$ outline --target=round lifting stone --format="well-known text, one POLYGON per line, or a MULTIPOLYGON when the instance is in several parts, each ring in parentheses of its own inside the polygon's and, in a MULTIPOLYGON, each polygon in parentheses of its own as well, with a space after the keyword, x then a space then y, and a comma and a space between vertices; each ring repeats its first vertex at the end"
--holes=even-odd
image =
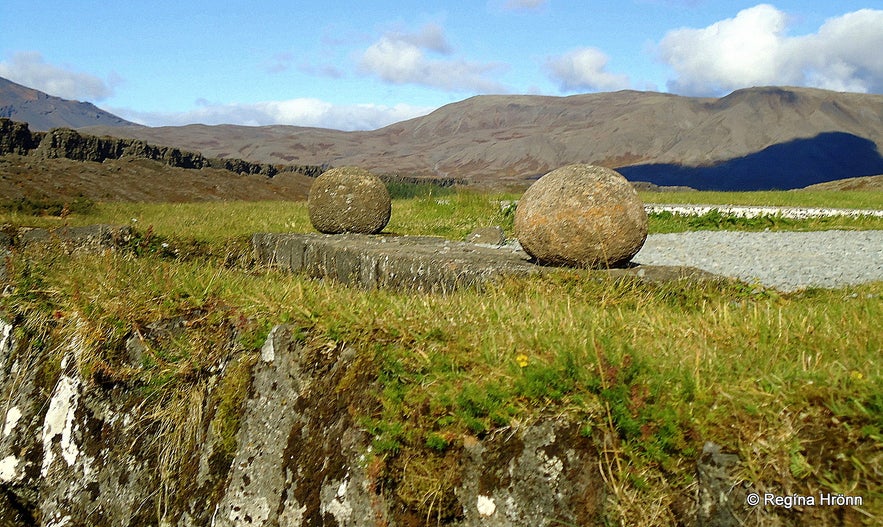
POLYGON ((615 170, 583 163, 559 168, 550 172, 538 180, 527 190, 518 203, 515 215, 515 234, 525 251, 541 264, 596 268, 610 268, 624 265, 640 250, 647 236, 647 217, 642 201, 630 183, 615 170))
POLYGON ((389 222, 391 211, 391 201, 388 191, 381 180, 366 170, 356 167, 341 167, 328 170, 319 176, 312 184, 308 198, 308 210, 311 223, 317 231, 328 234, 350 233, 373 234, 381 232, 389 222))

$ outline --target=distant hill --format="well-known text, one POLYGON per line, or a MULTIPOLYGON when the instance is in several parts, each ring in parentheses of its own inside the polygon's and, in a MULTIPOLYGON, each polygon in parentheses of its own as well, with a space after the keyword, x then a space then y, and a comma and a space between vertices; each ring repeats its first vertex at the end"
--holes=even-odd
MULTIPOLYGON (((685 185, 700 189, 740 190, 801 188, 813 183, 883 173, 883 95, 843 93, 808 88, 764 87, 739 90, 721 98, 694 98, 660 93, 628 91, 557 97, 516 95, 477 96, 445 106, 429 114, 372 131, 354 132, 287 126, 247 127, 243 126, 119 127, 111 133, 199 151, 211 156, 236 157, 264 163, 359 165, 378 172, 465 179, 474 184, 492 186, 523 185, 550 170, 569 163, 586 162, 616 168, 632 179, 663 185, 685 185)), ((111 134, 107 127, 92 131, 111 134)))
POLYGON ((79 128, 89 126, 139 126, 98 108, 91 103, 62 99, 18 84, 0 77, 0 117, 28 123, 31 130, 44 131, 58 127, 79 128))
POLYGON ((808 186, 803 190, 883 190, 883 174, 879 175, 851 178, 816 184, 808 186))

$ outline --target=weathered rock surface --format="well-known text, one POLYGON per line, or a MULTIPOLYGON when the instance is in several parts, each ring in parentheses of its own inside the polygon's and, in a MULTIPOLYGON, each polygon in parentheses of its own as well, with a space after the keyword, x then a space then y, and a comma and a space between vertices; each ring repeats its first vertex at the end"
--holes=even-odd
MULTIPOLYGON (((256 259, 260 264, 277 266, 315 278, 332 280, 349 285, 370 289, 386 287, 438 292, 449 292, 462 287, 478 286, 505 276, 522 276, 545 272, 549 269, 530 262, 530 257, 522 250, 506 246, 494 247, 465 242, 457 242, 435 237, 343 234, 337 235, 260 233, 252 236, 252 244, 256 259)), ((596 271, 615 278, 628 277, 657 282, 680 280, 699 280, 720 279, 713 274, 690 267, 676 266, 636 266, 628 268, 596 271)))
POLYGON ((542 272, 542 268, 529 263, 527 255, 519 251, 493 249, 464 242, 454 242, 435 237, 367 235, 350 234, 338 235, 296 234, 255 234, 252 239, 256 258, 260 263, 278 266, 316 278, 327 278, 346 284, 370 289, 388 287, 426 291, 447 292, 461 287, 478 285, 505 275, 522 275, 542 272))
POLYGON ((502 228, 498 226, 478 228, 466 236, 466 241, 470 243, 500 246, 506 242, 505 236, 502 228))
POLYGON ((578 164, 559 168, 543 176, 525 192, 518 204, 515 216, 515 234, 525 251, 543 264, 598 268, 617 267, 627 263, 641 248, 647 235, 647 216, 642 203, 633 187, 625 178, 609 168, 578 164))
POLYGON ((329 170, 318 177, 311 187, 308 199, 308 210, 311 223, 319 232, 328 234, 349 233, 374 234, 381 232, 389 221, 391 213, 391 199, 384 183, 378 178, 366 170, 355 167, 342 167, 329 170))
MULTIPOLYGON (((273 327, 258 355, 245 363, 249 373, 235 433, 236 449, 232 453, 219 447, 217 394, 234 364, 224 360, 195 383, 185 408, 171 420, 156 419, 139 388, 97 380, 82 365, 91 344, 75 329, 66 340, 47 347, 0 319, 0 463, 0 526, 75 526, 248 526, 409 527, 428 524, 462 527, 550 527, 558 525, 602 525, 609 519, 610 498, 597 438, 585 437, 580 423, 549 416, 482 439, 465 435, 445 452, 409 452, 408 457, 372 451, 372 436, 360 426, 357 417, 371 411, 376 380, 365 366, 366 354, 343 343, 309 344, 297 327, 273 327), (196 449, 182 461, 177 457, 187 445, 196 449), (427 499, 425 481, 433 481, 431 501, 427 499)), ((695 495, 684 495, 677 524, 716 527, 742 525, 755 512, 744 504, 746 488, 733 482, 740 458, 709 442, 698 459, 695 495)), ((166 321, 138 338, 152 339, 151 331, 186 331, 187 324, 166 321)), ((767 511, 771 523, 792 525, 794 519, 767 511)))
POLYGON ((366 395, 375 379, 359 373, 359 352, 340 345, 311 350, 289 326, 273 328, 254 367, 237 437, 238 450, 232 459, 218 456, 211 422, 213 393, 225 371, 225 363, 195 388, 199 396, 193 397, 184 426, 200 450, 186 462, 187 470, 166 465, 182 437, 180 430, 144 425, 151 417, 143 412, 138 391, 97 383, 81 376, 80 358, 87 350, 85 340, 74 337, 67 345, 60 364, 51 365, 35 348, 14 341, 12 325, 0 322, 0 394, 6 402, 0 449, 0 515, 5 525, 76 526, 146 525, 204 526, 404 526, 425 524, 427 518, 411 486, 418 466, 443 467, 445 471, 435 516, 445 525, 498 527, 567 524, 592 525, 603 517, 605 491, 596 450, 573 423, 549 418, 506 435, 480 440, 471 437, 445 455, 427 453, 428 459, 413 459, 410 471, 396 470, 398 461, 373 456, 370 437, 353 420, 372 401, 366 395), (389 473, 377 473, 382 464, 389 473), (172 470, 176 479, 165 477, 172 470))
POLYGON ((743 524, 737 517, 733 508, 733 503, 743 503, 745 498, 743 489, 733 486, 733 472, 739 461, 738 455, 724 453, 719 445, 709 442, 704 445, 703 450, 697 465, 697 522, 698 526, 711 525, 718 527, 737 527, 743 524), (733 494, 738 494, 738 498, 734 498, 733 494))
POLYGON ((32 150, 38 146, 43 137, 43 133, 31 133, 26 123, 12 121, 4 118, 0 118, 0 155, 11 154, 27 155, 32 150))

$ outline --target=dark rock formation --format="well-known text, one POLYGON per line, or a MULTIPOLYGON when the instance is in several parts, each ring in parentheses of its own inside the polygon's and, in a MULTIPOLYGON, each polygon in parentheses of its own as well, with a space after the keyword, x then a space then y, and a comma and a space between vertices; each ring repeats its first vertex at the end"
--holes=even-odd
POLYGON ((218 168, 241 174, 251 174, 272 177, 281 172, 292 171, 315 177, 324 171, 324 167, 295 165, 281 166, 249 162, 239 159, 208 158, 197 152, 191 152, 172 147, 153 145, 140 140, 109 137, 101 137, 85 134, 66 128, 59 128, 44 132, 31 132, 26 124, 0 118, 0 155, 10 154, 31 155, 42 158, 63 158, 81 161, 102 162, 109 159, 117 159, 125 157, 143 158, 160 162, 169 166, 187 169, 218 168))
POLYGON ((13 154, 26 155, 38 146, 42 138, 42 134, 36 133, 31 133, 26 123, 16 122, 6 119, 0 118, 0 155, 13 154))
POLYGON ((308 199, 308 210, 311 223, 319 232, 330 234, 348 233, 375 234, 381 232, 389 221, 391 213, 391 201, 388 191, 381 180, 366 170, 355 167, 342 167, 329 170, 318 177, 311 187, 308 199))
POLYGON ((528 189, 519 201, 515 215, 515 234, 525 251, 543 264, 599 268, 617 267, 625 264, 639 251, 647 236, 647 217, 642 203, 635 190, 627 180, 611 169, 587 165, 570 165, 555 170, 542 177, 528 189))

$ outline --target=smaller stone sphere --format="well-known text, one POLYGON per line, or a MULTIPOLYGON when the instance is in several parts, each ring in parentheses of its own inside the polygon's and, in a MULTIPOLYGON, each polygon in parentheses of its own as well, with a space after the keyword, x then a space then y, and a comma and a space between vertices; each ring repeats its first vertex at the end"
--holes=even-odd
POLYGON ((328 234, 350 233, 373 234, 381 232, 388 224, 391 214, 391 200, 386 187, 380 179, 366 170, 356 167, 341 167, 328 170, 315 179, 310 189, 308 199, 308 211, 311 223, 317 231, 328 234))
POLYGON ((609 268, 625 265, 642 247, 648 233, 647 218, 642 201, 630 183, 620 174, 612 169, 584 164, 577 164, 558 168, 543 176, 526 191, 517 205, 514 222, 515 235, 526 252, 542 264, 597 268, 609 268))

